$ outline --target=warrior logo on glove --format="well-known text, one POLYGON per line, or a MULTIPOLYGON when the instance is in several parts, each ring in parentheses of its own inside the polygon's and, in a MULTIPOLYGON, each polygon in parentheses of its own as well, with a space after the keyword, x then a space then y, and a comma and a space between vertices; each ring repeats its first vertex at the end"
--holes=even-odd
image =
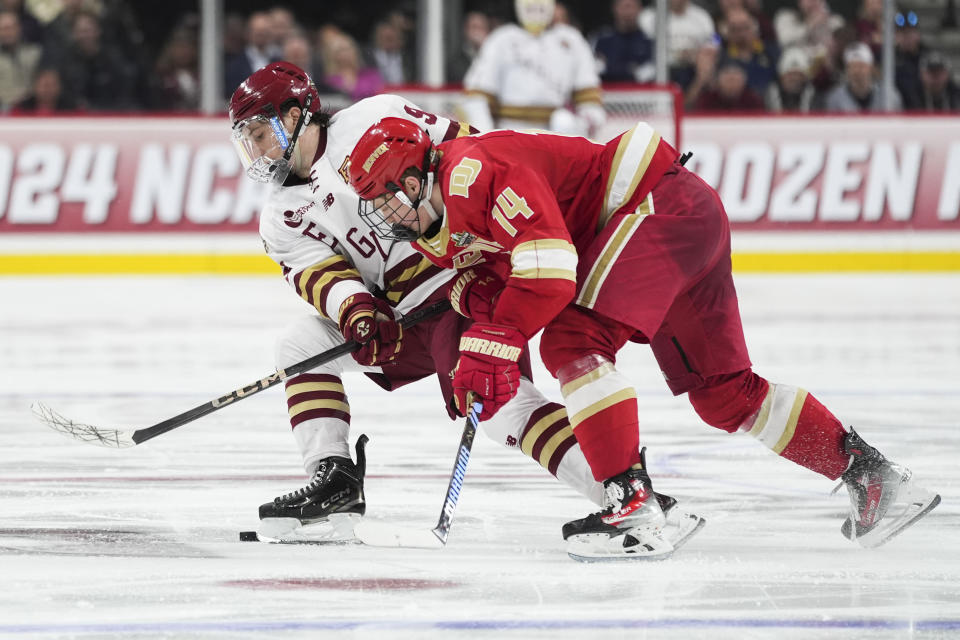
POLYGON ((520 377, 520 371, 517 362, 522 354, 526 341, 517 328, 489 323, 476 323, 462 335, 460 343, 460 358, 453 374, 454 401, 457 411, 465 416, 472 396, 476 395, 482 400, 483 408, 478 418, 482 421, 490 418, 517 393, 520 377))

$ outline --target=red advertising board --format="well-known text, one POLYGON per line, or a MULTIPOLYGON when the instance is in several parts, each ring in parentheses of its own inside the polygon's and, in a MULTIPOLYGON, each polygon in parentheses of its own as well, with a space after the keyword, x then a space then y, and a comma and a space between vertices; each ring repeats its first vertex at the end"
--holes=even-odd
POLYGON ((229 139, 229 124, 225 118, 143 118, 139 117, 77 118, 11 118, 0 120, 0 232, 75 231, 122 232, 255 230, 265 194, 264 186, 245 178, 229 139))
MULTIPOLYGON (((688 166, 719 190, 735 228, 749 230, 960 229, 960 117, 875 116, 871 117, 687 117, 684 122, 684 148, 695 152, 688 166)), ((0 232, 76 231, 121 232, 253 230, 266 192, 264 187, 245 178, 230 143, 226 118, 8 118, 0 120, 0 232)))
POLYGON ((832 230, 960 229, 960 117, 888 116, 810 117, 765 117, 687 118, 684 122, 684 145, 695 153, 687 165, 718 190, 735 229, 743 230, 832 230))

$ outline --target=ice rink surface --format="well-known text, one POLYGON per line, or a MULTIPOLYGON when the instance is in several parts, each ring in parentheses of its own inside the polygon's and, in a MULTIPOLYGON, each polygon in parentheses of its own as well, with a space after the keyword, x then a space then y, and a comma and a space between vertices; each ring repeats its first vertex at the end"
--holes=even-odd
MULTIPOLYGON (((888 456, 911 467, 920 482, 940 493, 944 501, 926 519, 883 548, 864 551, 838 532, 848 504, 845 490, 831 497, 832 482, 777 458, 746 435, 728 436, 701 424, 685 399, 670 396, 648 351, 634 344, 622 353, 618 367, 634 379, 640 394, 642 435, 656 487, 708 518, 703 532, 667 562, 580 564, 565 556, 559 527, 593 509, 521 454, 478 436, 447 548, 438 551, 370 548, 359 545, 301 546, 239 542, 237 532, 256 528, 258 505, 305 483, 277 387, 129 450, 110 450, 75 442, 40 425, 28 409, 38 399, 76 420, 117 427, 146 427, 271 373, 273 341, 284 325, 310 310, 276 278, 4 278, 0 288, 0 637, 23 638, 737 638, 960 638, 960 275, 741 276, 737 279, 748 343, 757 371, 773 380, 806 387, 888 456)), ((368 433, 367 517, 430 529, 437 519, 462 425, 446 420, 432 379, 388 395, 357 374, 345 379, 353 414, 352 436, 368 433)), ((557 399, 555 382, 538 368, 538 384, 557 399)))

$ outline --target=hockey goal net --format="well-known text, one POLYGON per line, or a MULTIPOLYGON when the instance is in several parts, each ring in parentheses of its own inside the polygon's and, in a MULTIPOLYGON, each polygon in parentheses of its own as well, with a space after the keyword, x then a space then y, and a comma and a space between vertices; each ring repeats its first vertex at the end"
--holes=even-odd
MULTIPOLYGON (((627 85, 614 85, 603 88, 603 101, 607 116, 606 124, 593 136, 600 141, 607 141, 631 128, 639 121, 646 121, 670 143, 678 149, 681 141, 682 96, 674 86, 656 85, 639 87, 627 85)), ((457 88, 431 89, 409 86, 393 88, 389 91, 403 96, 424 110, 458 120, 462 120, 459 109, 464 94, 457 88)))

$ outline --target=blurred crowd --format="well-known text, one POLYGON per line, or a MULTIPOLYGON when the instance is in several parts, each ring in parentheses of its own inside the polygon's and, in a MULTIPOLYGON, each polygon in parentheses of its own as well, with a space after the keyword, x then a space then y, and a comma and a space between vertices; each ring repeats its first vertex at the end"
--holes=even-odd
MULTIPOLYGON (((792 0, 769 13, 760 0, 669 0, 667 50, 670 79, 681 88, 688 112, 850 112, 883 110, 878 86, 884 0, 860 0, 856 15, 846 18, 832 11, 827 0, 792 0)), ((0 0, 0 112, 45 114, 63 111, 138 111, 191 112, 199 109, 199 19, 195 12, 183 12, 161 42, 148 47, 131 0, 0 0)), ((246 14, 230 13, 228 2, 224 38, 224 99, 251 72, 272 61, 286 59, 306 69, 317 82, 320 93, 339 94, 350 102, 416 80, 416 24, 409 9, 377 13, 364 34, 351 33, 333 23, 303 24, 287 6, 271 6, 246 14)), ((599 75, 604 83, 648 84, 654 80, 656 18, 652 0, 608 0, 605 6, 589 5, 608 16, 605 25, 583 32, 594 53, 599 75)), ((906 111, 960 111, 960 98, 949 55, 926 46, 916 13, 898 11, 895 22, 895 106, 906 111)), ((446 54, 446 82, 459 85, 488 34, 512 16, 486 12, 467 2, 459 40, 446 54)), ((554 19, 583 30, 573 3, 558 2, 554 19)))
MULTIPOLYGON (((859 8, 851 20, 833 12, 827 0, 796 0, 772 13, 765 11, 762 0, 715 0, 711 11, 692 0, 669 0, 667 50, 670 79, 682 88, 686 110, 693 112, 856 112, 884 110, 878 82, 883 28, 883 0, 859 0, 859 8)), ((895 15, 895 76, 894 109, 912 111, 960 111, 960 93, 954 80, 949 57, 925 45, 916 13, 902 10, 895 15)), ((612 23, 592 37, 604 82, 646 81, 650 78, 656 20, 654 8, 642 6, 641 0, 611 0, 612 23)), ((944 10, 943 23, 955 17, 944 10)))

